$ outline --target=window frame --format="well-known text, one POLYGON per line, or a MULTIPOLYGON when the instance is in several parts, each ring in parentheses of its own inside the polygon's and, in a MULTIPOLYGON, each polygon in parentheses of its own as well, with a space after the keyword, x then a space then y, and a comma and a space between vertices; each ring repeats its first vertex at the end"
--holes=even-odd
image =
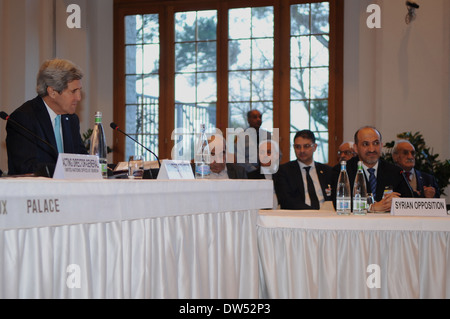
MULTIPOLYGON (((225 133, 228 126, 228 9, 233 8, 270 5, 274 7, 274 45, 273 128, 279 128, 281 153, 287 154, 291 153, 290 125, 283 125, 290 122, 290 19, 282 19, 283 15, 289 17, 291 4, 321 2, 320 0, 307 1, 295 0, 176 0, 169 1, 154 0, 114 0, 114 68, 113 75, 114 95, 113 118, 120 128, 125 126, 125 28, 124 19, 126 15, 145 14, 159 14, 160 28, 160 66, 159 137, 159 155, 161 159, 170 158, 174 142, 171 138, 174 129, 175 95, 175 59, 171 59, 175 53, 174 13, 181 11, 218 10, 217 41, 217 102, 216 127, 225 133)), ((336 154, 343 137, 343 32, 344 2, 337 0, 330 0, 329 83, 328 110, 329 117, 328 124, 329 143, 328 148, 329 160, 328 164, 333 165, 337 163, 336 154)), ((126 136, 114 131, 113 140, 113 163, 124 161, 126 136)), ((289 156, 283 156, 282 162, 289 162, 289 156)))

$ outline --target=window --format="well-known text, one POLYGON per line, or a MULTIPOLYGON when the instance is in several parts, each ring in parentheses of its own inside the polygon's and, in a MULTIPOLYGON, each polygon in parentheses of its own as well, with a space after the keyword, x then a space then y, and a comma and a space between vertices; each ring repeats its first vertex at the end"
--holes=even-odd
MULTIPOLYGON (((333 161, 337 146, 342 140, 342 7, 339 1, 250 0, 234 1, 204 0, 194 1, 140 1, 138 5, 125 0, 116 0, 115 5, 115 90, 114 121, 125 128, 127 132, 163 158, 181 157, 191 159, 194 142, 201 123, 205 123, 210 133, 216 127, 225 133, 227 128, 247 128, 246 112, 255 108, 263 112, 263 127, 269 131, 279 127, 281 149, 284 162, 296 158, 291 145, 296 130, 309 129, 315 132, 318 144, 315 160, 323 162, 333 161)), ((122 161, 137 152, 143 152, 149 161, 152 154, 146 154, 132 141, 117 134, 113 144, 115 162, 122 161)))

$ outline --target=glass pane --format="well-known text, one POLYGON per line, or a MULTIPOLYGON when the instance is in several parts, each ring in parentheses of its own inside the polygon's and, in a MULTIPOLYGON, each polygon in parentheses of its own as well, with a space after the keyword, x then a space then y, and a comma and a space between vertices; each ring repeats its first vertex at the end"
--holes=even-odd
POLYGON ((229 10, 229 39, 247 39, 251 37, 251 8, 240 8, 238 9, 233 9, 229 10))
POLYGON ((229 70, 246 70, 250 69, 251 57, 251 40, 240 40, 236 41, 229 41, 229 70))
POLYGON ((199 42, 198 45, 198 59, 197 57, 198 64, 197 71, 216 71, 217 59, 217 43, 215 42, 199 42))
POLYGON ((195 43, 176 43, 175 46, 175 72, 195 72, 196 66, 196 47, 195 43))
POLYGON ((151 44, 159 44, 159 18, 157 14, 146 14, 148 15, 143 15, 143 35, 144 43, 151 44))
POLYGON ((311 66, 328 66, 329 64, 329 58, 328 41, 327 37, 325 37, 320 35, 318 36, 311 37, 311 53, 312 51, 311 60, 311 66))
POLYGON ((316 152, 314 154, 314 160, 323 163, 328 163, 329 160, 328 155, 328 150, 329 146, 328 139, 328 132, 314 132, 316 138, 317 148, 316 152))
POLYGON ((318 99, 319 98, 326 98, 328 97, 328 93, 329 73, 328 68, 313 68, 315 69, 311 69, 311 96, 310 98, 318 99))
MULTIPOLYGON (((137 102, 138 87, 140 91, 142 86, 138 84, 140 83, 139 79, 141 78, 134 75, 129 75, 131 76, 126 76, 125 83, 126 81, 126 104, 136 104, 137 102)), ((142 93, 142 92, 143 91, 139 92, 142 93)))
POLYGON ((150 45, 144 45, 143 50, 143 65, 141 73, 142 72, 147 74, 150 73, 158 73, 159 71, 159 58, 160 54, 159 49, 159 44, 154 44, 150 45))
POLYGON ((251 72, 239 71, 241 72, 229 72, 229 101, 250 101, 250 90, 251 72))
POLYGON ((291 35, 305 35, 310 34, 310 4, 300 4, 296 5, 291 5, 291 35))
POLYGON ((326 131, 328 128, 328 101, 329 100, 326 99, 322 100, 312 100, 311 103, 311 128, 318 131, 326 131))
POLYGON ((190 41, 194 41, 196 36, 196 12, 181 12, 179 13, 175 13, 175 42, 190 41))
POLYGON ((273 68, 274 43, 273 39, 259 39, 257 40, 253 40, 252 45, 253 43, 252 50, 252 69, 262 69, 273 68))
POLYGON ((252 10, 252 38, 261 37, 273 37, 274 31, 274 20, 273 7, 253 7, 252 10))
POLYGON ((309 85, 310 85, 309 81, 310 75, 310 69, 291 69, 291 99, 293 100, 306 99, 310 98, 309 91, 310 93, 309 85))
POLYGON ((216 101, 217 97, 216 88, 217 88, 216 73, 199 73, 197 81, 197 102, 212 102, 216 101))
POLYGON ((296 132, 305 129, 309 129, 309 103, 306 101, 293 101, 292 100, 290 109, 291 125, 291 131, 296 132))
POLYGON ((329 33, 329 14, 330 10, 329 6, 329 2, 323 2, 319 3, 312 3, 311 6, 311 10, 312 14, 311 15, 312 33, 329 33))
POLYGON ((139 30, 142 30, 142 17, 140 16, 133 15, 131 16, 125 16, 125 21, 124 19, 125 27, 125 44, 133 44, 142 43, 143 38, 142 36, 142 32, 139 32, 139 30))
MULTIPOLYGON (((138 48, 143 48, 140 46, 131 45, 125 47, 126 55, 126 61, 125 70, 126 74, 136 74, 142 69, 137 67, 138 52, 138 48)), ((140 55, 139 55, 142 59, 142 50, 140 50, 140 55)), ((138 60, 141 61, 141 59, 138 60)))
POLYGON ((252 81, 253 85, 252 90, 252 101, 273 101, 273 71, 252 71, 252 81))
POLYGON ((175 98, 176 102, 191 103, 195 103, 196 99, 196 95, 195 84, 196 83, 194 74, 179 74, 175 76, 175 88, 176 86, 175 94, 175 98))
POLYGON ((200 11, 197 13, 198 35, 198 40, 202 41, 207 40, 216 40, 217 36, 216 33, 217 17, 217 13, 214 9, 213 11, 200 11))
POLYGON ((143 94, 148 97, 150 97, 154 99, 156 99, 157 100, 151 103, 156 103, 159 97, 159 76, 157 75, 148 75, 144 77, 143 86, 143 94))
POLYGON ((250 103, 245 103, 241 102, 243 103, 229 103, 229 127, 232 128, 240 128, 244 129, 248 127, 247 117, 247 113, 250 109, 250 103))
POLYGON ((310 65, 310 37, 291 37, 291 68, 307 67, 311 66, 310 65))

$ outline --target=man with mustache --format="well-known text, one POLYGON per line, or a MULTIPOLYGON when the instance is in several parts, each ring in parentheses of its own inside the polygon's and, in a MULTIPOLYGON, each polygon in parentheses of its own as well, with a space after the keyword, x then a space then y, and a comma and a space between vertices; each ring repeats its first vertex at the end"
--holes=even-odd
MULTIPOLYGON (((385 212, 390 211, 392 199, 398 197, 414 197, 403 176, 401 168, 393 164, 387 162, 381 159, 382 147, 382 138, 381 133, 374 127, 370 126, 366 126, 358 129, 354 136, 354 149, 358 156, 354 157, 347 162, 347 171, 350 183, 350 188, 352 191, 354 181, 357 171, 357 164, 360 159, 363 163, 363 168, 366 180, 367 192, 373 194, 376 202, 371 207, 371 211, 385 212)), ((334 178, 333 189, 335 190, 340 170, 340 163, 334 167, 334 178)), ((335 191, 334 193, 334 202, 335 200, 335 191)))
POLYGON ((408 140, 397 140, 393 149, 392 156, 395 163, 402 168, 406 179, 409 183, 414 192, 416 197, 427 198, 439 198, 440 196, 439 188, 436 180, 434 176, 415 169, 415 158, 416 152, 414 147, 408 140))

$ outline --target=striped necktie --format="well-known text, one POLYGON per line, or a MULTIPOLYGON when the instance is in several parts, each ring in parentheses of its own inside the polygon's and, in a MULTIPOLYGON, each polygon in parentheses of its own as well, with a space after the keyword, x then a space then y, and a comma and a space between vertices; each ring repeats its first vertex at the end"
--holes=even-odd
POLYGON ((55 119, 55 135, 58 151, 59 153, 63 153, 64 152, 61 134, 61 115, 57 115, 55 119))
POLYGON ((373 168, 369 168, 368 171, 370 175, 369 178, 369 183, 371 191, 375 199, 376 195, 376 187, 377 181, 374 173, 375 171, 375 169, 373 168))

